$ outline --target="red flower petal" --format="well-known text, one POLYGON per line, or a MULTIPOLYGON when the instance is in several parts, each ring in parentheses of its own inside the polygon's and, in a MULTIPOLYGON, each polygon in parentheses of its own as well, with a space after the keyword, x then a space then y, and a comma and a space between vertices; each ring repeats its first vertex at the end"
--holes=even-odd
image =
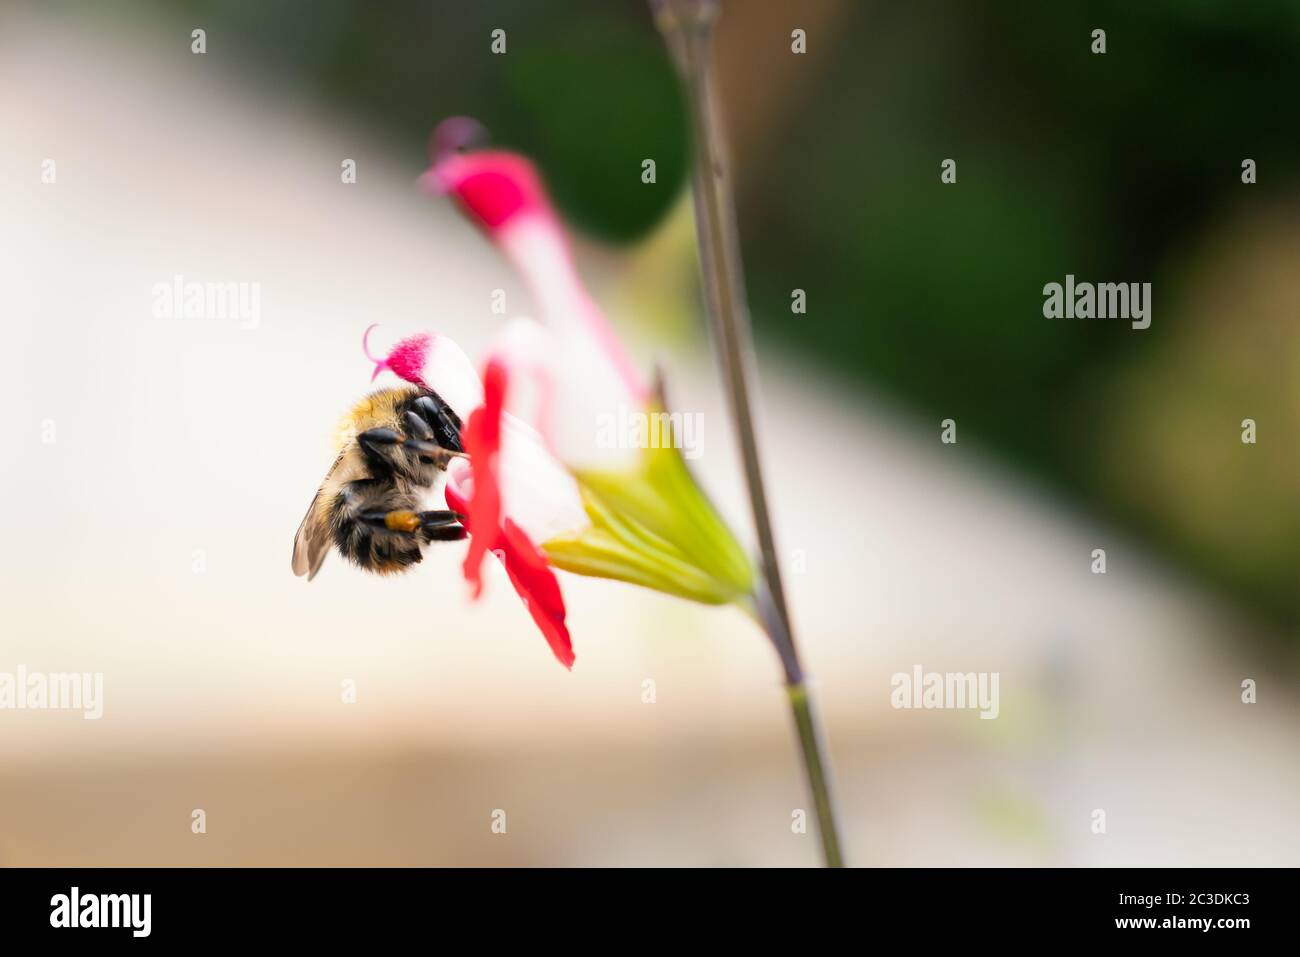
POLYGON ((557 578, 540 550, 514 522, 505 518, 502 534, 493 550, 502 559, 511 580, 556 657, 567 669, 571 669, 575 659, 571 638, 565 623, 566 611, 557 578))
POLYGON ((470 459, 474 479, 472 496, 462 513, 466 515, 466 526, 470 535, 470 545, 464 561, 464 575, 474 588, 473 595, 477 598, 482 590, 481 563, 488 549, 492 547, 501 524, 501 502, 498 463, 500 447, 500 423, 508 378, 505 368, 499 361, 489 361, 484 377, 484 405, 473 411, 462 433, 462 443, 470 459))
POLYGON ((565 623, 566 611, 559 584, 543 553, 512 520, 502 516, 498 467, 500 447, 500 425, 508 379, 505 365, 498 360, 490 361, 484 375, 484 405, 474 410, 461 436, 469 458, 472 471, 472 493, 467 500, 459 489, 468 483, 449 482, 445 492, 449 507, 465 516, 470 541, 463 568, 466 579, 472 584, 474 597, 480 596, 482 588, 481 563, 489 550, 503 563, 510 579, 558 660, 569 669, 575 660, 571 639, 565 623))
MULTIPOLYGON (((457 485, 448 482, 445 488, 445 498, 449 509, 463 515, 469 515, 470 500, 463 495, 457 485)), ((460 481, 462 487, 467 484, 472 488, 473 479, 471 474, 467 483, 463 477, 460 481)))

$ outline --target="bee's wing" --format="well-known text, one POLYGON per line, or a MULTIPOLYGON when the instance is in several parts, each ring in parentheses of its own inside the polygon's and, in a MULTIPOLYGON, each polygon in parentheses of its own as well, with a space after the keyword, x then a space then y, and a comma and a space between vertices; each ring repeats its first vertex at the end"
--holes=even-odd
POLYGON ((306 575, 309 582, 314 578, 322 564, 329 549, 330 544, 328 528, 315 521, 314 516, 320 495, 318 491, 297 531, 294 542, 292 558, 292 568, 295 575, 300 576, 306 575))
POLYGON ((295 536, 292 557, 292 568, 295 575, 300 576, 306 575, 309 582, 315 577, 328 553, 331 544, 329 527, 326 523, 316 520, 315 515, 325 487, 343 459, 341 453, 327 474, 300 525, 295 536))

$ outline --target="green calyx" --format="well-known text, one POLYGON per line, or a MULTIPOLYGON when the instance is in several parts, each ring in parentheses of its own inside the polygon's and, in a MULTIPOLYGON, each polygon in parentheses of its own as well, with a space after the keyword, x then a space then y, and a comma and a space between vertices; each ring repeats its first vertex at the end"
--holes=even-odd
MULTIPOLYGON (((557 537, 541 544, 553 566, 577 574, 623 581, 706 604, 730 604, 747 597, 753 589, 754 571, 746 554, 694 480, 675 441, 667 441, 659 447, 643 449, 637 467, 624 471, 578 470, 574 472, 591 525, 576 535, 557 537)), ((662 412, 662 407, 654 404, 650 413, 662 412)))

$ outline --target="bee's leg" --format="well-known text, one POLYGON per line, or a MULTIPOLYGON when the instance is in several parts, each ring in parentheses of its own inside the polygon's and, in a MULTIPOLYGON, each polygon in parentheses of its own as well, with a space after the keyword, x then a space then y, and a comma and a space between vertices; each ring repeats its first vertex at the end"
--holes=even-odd
POLYGON ((426 420, 413 411, 406 411, 404 419, 408 433, 420 441, 429 442, 434 442, 436 437, 432 428, 426 420))
POLYGON ((391 451, 399 445, 433 461, 445 468, 448 462, 454 457, 452 452, 433 443, 419 438, 404 437, 392 429, 382 428, 373 428, 357 434, 357 441, 368 457, 388 467, 392 467, 393 463, 390 457, 391 451))
POLYGON ((462 424, 455 412, 436 394, 420 396, 412 405, 412 410, 427 423, 433 431, 438 444, 448 449, 459 452, 463 451, 460 435, 462 424))
POLYGON ((419 533, 424 541, 454 541, 464 539, 467 533, 462 523, 464 517, 455 512, 447 510, 436 510, 417 512, 406 510, 367 510, 358 515, 361 521, 375 528, 381 528, 391 532, 411 534, 419 533))
POLYGON ((462 523, 464 517, 452 512, 432 511, 419 513, 422 517, 421 533, 423 538, 426 542, 439 541, 459 541, 465 539, 469 533, 462 523), (439 516, 435 519, 431 519, 427 516, 439 516))

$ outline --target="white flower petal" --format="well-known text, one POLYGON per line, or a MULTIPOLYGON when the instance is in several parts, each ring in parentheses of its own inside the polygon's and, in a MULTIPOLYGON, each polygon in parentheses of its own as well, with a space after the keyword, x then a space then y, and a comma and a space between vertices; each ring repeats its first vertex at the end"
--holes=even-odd
POLYGON ((621 469, 636 465, 639 449, 628 429, 629 418, 641 411, 619 371, 612 365, 600 344, 591 338, 558 335, 530 319, 517 318, 509 322, 492 344, 491 354, 505 362, 511 376, 506 405, 511 413, 537 426, 554 456, 571 468, 621 469))
POLYGON ((517 523, 535 543, 541 543, 558 535, 572 533, 590 524, 582 505, 577 484, 573 477, 547 450, 540 434, 522 421, 508 413, 503 418, 499 468, 504 513, 517 523))
POLYGON ((472 362, 454 340, 442 335, 433 335, 421 376, 424 382, 440 396, 456 413, 463 421, 467 421, 470 413, 483 403, 483 390, 481 382, 472 362))

